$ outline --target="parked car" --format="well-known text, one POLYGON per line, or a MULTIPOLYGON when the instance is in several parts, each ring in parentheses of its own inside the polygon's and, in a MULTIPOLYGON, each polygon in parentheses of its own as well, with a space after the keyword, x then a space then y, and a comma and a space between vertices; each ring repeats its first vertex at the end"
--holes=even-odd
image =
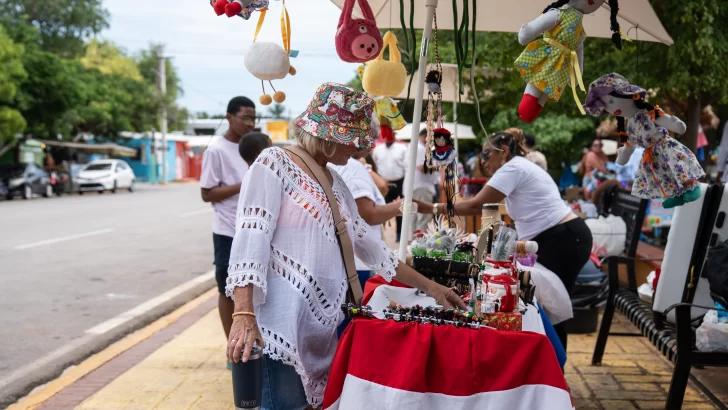
POLYGON ((7 199, 12 199, 16 196, 21 196, 25 199, 29 199, 34 195, 43 195, 45 198, 54 195, 49 176, 43 169, 31 163, 32 164, 0 164, 0 180, 7 190, 5 195, 7 199))
POLYGON ((133 172, 127 163, 121 160, 98 160, 88 164, 75 176, 74 180, 77 186, 80 194, 89 191, 96 191, 100 193, 108 190, 114 193, 119 189, 127 189, 132 193, 134 188, 135 177, 133 172))

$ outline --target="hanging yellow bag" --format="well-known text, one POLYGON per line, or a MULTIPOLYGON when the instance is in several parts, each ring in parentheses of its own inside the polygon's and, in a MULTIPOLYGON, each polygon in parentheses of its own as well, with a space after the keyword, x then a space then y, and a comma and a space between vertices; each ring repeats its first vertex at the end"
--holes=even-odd
POLYGON ((405 68, 401 61, 401 55, 397 45, 397 37, 390 31, 384 35, 383 40, 384 45, 378 57, 374 60, 367 63, 366 64, 362 78, 362 84, 365 92, 371 96, 383 96, 396 97, 403 91, 406 85, 407 77, 407 73, 405 68), (389 60, 384 60, 384 51, 389 47, 389 60))

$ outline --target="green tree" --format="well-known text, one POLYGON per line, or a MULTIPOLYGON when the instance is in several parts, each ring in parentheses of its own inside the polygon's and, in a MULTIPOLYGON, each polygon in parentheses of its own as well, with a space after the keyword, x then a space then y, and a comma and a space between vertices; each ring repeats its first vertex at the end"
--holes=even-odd
POLYGON ((68 58, 81 56, 84 52, 86 39, 108 27, 108 13, 102 6, 102 0, 59 0, 40 2, 33 0, 2 0, 0 4, 0 15, 12 22, 22 20, 28 24, 39 28, 40 40, 43 50, 57 53, 61 56, 68 58))
MULTIPOLYGON (((166 79, 166 97, 163 101, 157 97, 157 105, 160 109, 162 103, 166 104, 167 109, 169 130, 184 130, 186 127, 187 119, 189 115, 186 109, 178 106, 176 102, 184 92, 181 86, 181 81, 175 67, 170 59, 166 59, 165 71, 166 79)), ((158 77, 159 60, 163 54, 163 45, 159 44, 153 44, 146 50, 142 50, 136 60, 141 74, 145 81, 151 85, 158 86, 159 76, 158 77)))
POLYGON ((26 73, 23 67, 22 60, 24 49, 21 45, 15 44, 8 35, 4 28, 0 25, 0 150, 8 144, 12 143, 15 139, 16 135, 23 131, 27 125, 25 120, 19 110, 14 107, 15 100, 21 83, 26 77, 26 73))
POLYGON ((270 116, 271 117, 276 120, 283 119, 285 115, 286 111, 286 109, 284 105, 280 104, 273 104, 273 105, 269 107, 268 112, 270 116))
POLYGON ((124 54, 125 53, 112 43, 106 41, 102 42, 92 39, 87 46, 85 54, 80 60, 86 69, 95 69, 104 74, 115 75, 136 80, 143 80, 139 68, 134 60, 124 54))

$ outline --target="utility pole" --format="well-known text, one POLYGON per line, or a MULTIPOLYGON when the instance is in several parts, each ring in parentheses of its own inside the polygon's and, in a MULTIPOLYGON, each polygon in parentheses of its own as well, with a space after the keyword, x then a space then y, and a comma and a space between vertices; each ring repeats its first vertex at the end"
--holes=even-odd
POLYGON ((161 106, 161 122, 160 126, 162 135, 162 176, 161 183, 166 185, 167 179, 167 124, 166 89, 166 57, 164 57, 164 51, 163 47, 160 47, 159 56, 159 67, 158 71, 159 79, 159 89, 162 103, 161 106))

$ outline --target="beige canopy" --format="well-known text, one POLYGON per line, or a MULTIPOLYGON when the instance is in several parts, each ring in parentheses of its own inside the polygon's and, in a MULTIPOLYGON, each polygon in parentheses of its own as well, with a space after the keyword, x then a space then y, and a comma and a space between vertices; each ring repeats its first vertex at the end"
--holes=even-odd
MULTIPOLYGON (((547 0, 473 0, 469 3, 472 11, 472 2, 477 1, 477 13, 476 30, 482 32, 518 32, 522 25, 538 17, 551 2, 547 0)), ((619 20, 623 33, 633 40, 656 42, 672 45, 673 41, 660 21, 648 0, 620 0, 619 20)), ((401 28, 399 1, 394 0, 368 0, 376 18, 379 29, 401 28)), ((613 35, 610 30, 610 10, 606 2, 599 11, 585 17, 584 27, 589 37, 609 38, 613 35)), ((452 1, 440 0, 437 10, 438 29, 452 30, 454 26, 452 1)), ((416 29, 423 29, 426 11, 425 0, 415 0, 414 24, 416 29)), ((410 2, 404 0, 406 21, 409 22, 410 2)), ((456 0, 458 5, 458 17, 462 18, 462 0, 456 0)), ((340 9, 343 5, 345 0, 332 0, 340 9)), ((355 5, 354 12, 355 17, 361 17, 360 9, 355 5)))

